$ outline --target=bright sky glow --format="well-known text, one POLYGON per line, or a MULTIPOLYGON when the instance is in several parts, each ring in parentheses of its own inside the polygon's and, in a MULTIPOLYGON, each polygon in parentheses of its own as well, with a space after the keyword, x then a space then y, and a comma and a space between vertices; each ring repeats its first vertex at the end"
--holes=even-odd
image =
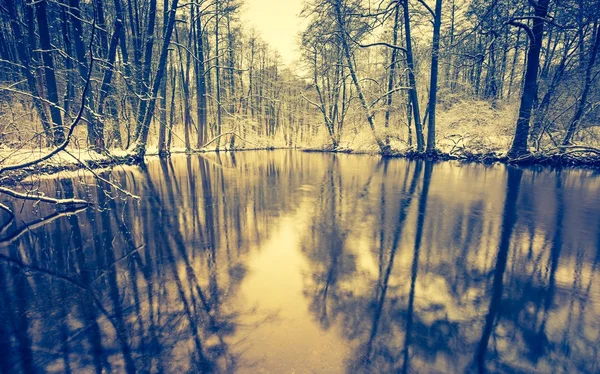
POLYGON ((291 65, 295 60, 299 58, 298 36, 302 28, 302 20, 298 17, 302 9, 303 0, 245 0, 242 12, 242 20, 246 23, 248 27, 254 27, 264 40, 273 48, 279 52, 284 63, 291 65))

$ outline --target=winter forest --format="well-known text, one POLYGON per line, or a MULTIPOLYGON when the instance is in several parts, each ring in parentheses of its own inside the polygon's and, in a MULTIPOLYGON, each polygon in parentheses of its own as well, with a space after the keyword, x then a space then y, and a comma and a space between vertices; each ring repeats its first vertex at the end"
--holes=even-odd
POLYGON ((547 155, 558 152, 597 155, 598 121, 597 65, 600 7, 596 0, 516 0, 358 1, 354 0, 306 1, 301 15, 308 25, 299 37, 301 58, 290 67, 282 63, 276 52, 253 29, 245 28, 239 20, 243 5, 240 0, 187 2, 151 0, 37 1, 6 1, 2 5, 0 36, 2 95, 2 152, 68 146, 103 154, 115 153, 142 156, 149 150, 166 156, 173 148, 183 150, 298 147, 376 151, 385 154, 407 151, 482 154, 495 153, 517 158, 532 152, 547 155))
POLYGON ((600 373, 600 0, 0 0, 0 373, 307 373, 600 373))

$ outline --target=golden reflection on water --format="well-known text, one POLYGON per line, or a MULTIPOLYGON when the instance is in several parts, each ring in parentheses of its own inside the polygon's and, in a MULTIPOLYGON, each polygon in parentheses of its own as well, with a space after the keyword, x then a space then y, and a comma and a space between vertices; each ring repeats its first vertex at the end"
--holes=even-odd
MULTIPOLYGON (((349 352, 342 339, 338 334, 325 331, 311 318, 306 309, 306 302, 303 292, 304 279, 310 268, 299 250, 301 235, 307 227, 311 217, 306 213, 310 204, 300 203, 299 208, 289 217, 282 217, 275 230, 275 234, 263 243, 259 250, 253 252, 248 261, 249 274, 241 287, 242 302, 251 305, 257 305, 257 314, 271 313, 271 323, 259 327, 249 335, 243 346, 250 361, 255 360, 265 372, 293 372, 302 368, 311 372, 332 373, 340 371, 349 352), (323 352, 327 352, 327 360, 323 360, 323 352)), ((255 372, 253 368, 247 372, 255 372)))
POLYGON ((25 224, 52 213, 52 208, 25 206, 22 222, 10 227, 0 245, 0 280, 5 286, 0 293, 2 368, 12 372, 42 371, 53 372, 284 372, 453 372, 478 371, 595 372, 599 369, 600 325, 600 292, 598 274, 600 235, 600 179, 594 172, 579 170, 521 170, 507 167, 382 160, 376 157, 279 151, 174 157, 168 161, 149 160, 145 167, 120 167, 104 175, 142 198, 135 202, 105 184, 97 186, 84 174, 39 182, 47 194, 87 197, 98 202, 98 208, 59 219, 29 231, 25 224))

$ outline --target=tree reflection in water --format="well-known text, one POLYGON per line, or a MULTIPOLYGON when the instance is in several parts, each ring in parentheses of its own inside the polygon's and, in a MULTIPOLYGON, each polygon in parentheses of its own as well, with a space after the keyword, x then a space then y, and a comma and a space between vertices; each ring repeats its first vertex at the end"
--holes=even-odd
POLYGON ((165 161, 152 160, 144 167, 121 167, 101 175, 141 197, 139 202, 123 195, 108 183, 89 185, 85 175, 43 181, 41 188, 60 197, 86 196, 97 204, 87 211, 53 211, 48 207, 23 206, 24 221, 12 221, 4 226, 0 243, 0 368, 2 372, 243 372, 317 369, 322 362, 341 356, 344 366, 327 365, 328 372, 597 372, 600 341, 599 261, 598 177, 587 171, 550 171, 396 160, 344 155, 316 155, 283 151, 180 157, 165 161), (276 309, 253 303, 263 290, 247 284, 260 268, 262 281, 285 284, 288 280, 269 276, 268 268, 280 261, 263 257, 262 268, 254 266, 257 256, 270 256, 280 250, 290 252, 287 276, 300 278, 299 292, 268 299, 276 309), (290 224, 300 240, 265 245, 287 228, 290 224), (293 305, 293 320, 281 314, 277 323, 264 317, 278 312, 277 306, 293 305), (320 335, 310 335, 301 329, 282 329, 280 324, 313 326, 320 335), (293 358, 280 348, 282 338, 294 342, 293 358))

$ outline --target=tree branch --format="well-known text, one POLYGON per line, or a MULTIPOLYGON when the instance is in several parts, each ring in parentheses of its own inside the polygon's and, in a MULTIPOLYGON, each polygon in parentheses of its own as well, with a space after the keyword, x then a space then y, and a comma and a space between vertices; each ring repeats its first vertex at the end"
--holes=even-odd
POLYGON ((24 193, 18 192, 4 187, 0 187, 0 192, 15 198, 26 200, 32 200, 44 202, 59 205, 73 204, 74 205, 83 205, 87 206, 92 204, 84 200, 72 198, 70 199, 60 199, 52 198, 45 196, 42 192, 29 193, 31 192, 24 193))
POLYGON ((399 86, 384 94, 371 103, 372 104, 368 107, 371 108, 377 104, 380 100, 398 91, 405 90, 412 90, 412 87, 399 86))
POLYGON ((0 204, 0 209, 3 210, 8 213, 10 217, 9 218, 7 222, 3 224, 0 228, 0 233, 3 233, 15 219, 15 215, 9 207, 1 203, 0 204))
POLYGON ((232 131, 233 132, 229 132, 221 134, 212 139, 200 147, 200 149, 204 148, 211 144, 217 140, 224 136, 231 135, 236 136, 241 139, 241 140, 250 144, 253 144, 242 137, 236 133, 232 131))
POLYGON ((78 208, 68 209, 63 211, 57 212, 29 223, 17 231, 13 233, 9 236, 0 240, 0 247, 4 247, 13 243, 25 233, 38 228, 46 225, 58 219, 75 214, 85 211, 86 207, 82 207, 78 208))
POLYGON ((541 20, 548 24, 556 27, 562 29, 574 29, 558 24, 551 19, 537 16, 521 16, 519 17, 514 17, 508 22, 509 24, 514 21, 527 20, 536 20, 534 19, 541 20))
POLYGON ((568 145, 562 145, 558 147, 558 148, 564 152, 564 151, 575 152, 587 152, 594 153, 600 155, 600 149, 598 148, 590 147, 586 146, 568 145))
POLYGON ((322 111, 322 106, 309 99, 304 95, 302 93, 301 97, 310 104, 319 109, 322 111))
POLYGON ((514 20, 511 20, 507 22, 507 24, 518 27, 524 30, 525 30, 532 42, 535 40, 535 36, 532 30, 529 26, 525 24, 514 20))
POLYGON ((80 165, 87 170, 97 179, 108 184, 120 192, 134 199, 139 200, 140 198, 139 196, 131 194, 131 193, 127 191, 110 181, 105 178, 102 177, 95 172, 91 167, 71 153, 69 151, 65 150, 65 154, 66 153, 77 161, 80 165))
POLYGON ((418 2, 422 4, 424 6, 434 19, 436 18, 436 15, 432 8, 423 0, 418 0, 418 2))
POLYGON ((402 52, 407 53, 407 52, 406 48, 388 43, 386 42, 378 42, 366 44, 362 44, 358 42, 353 40, 358 46, 362 48, 366 48, 378 46, 382 46, 402 51, 402 52))

